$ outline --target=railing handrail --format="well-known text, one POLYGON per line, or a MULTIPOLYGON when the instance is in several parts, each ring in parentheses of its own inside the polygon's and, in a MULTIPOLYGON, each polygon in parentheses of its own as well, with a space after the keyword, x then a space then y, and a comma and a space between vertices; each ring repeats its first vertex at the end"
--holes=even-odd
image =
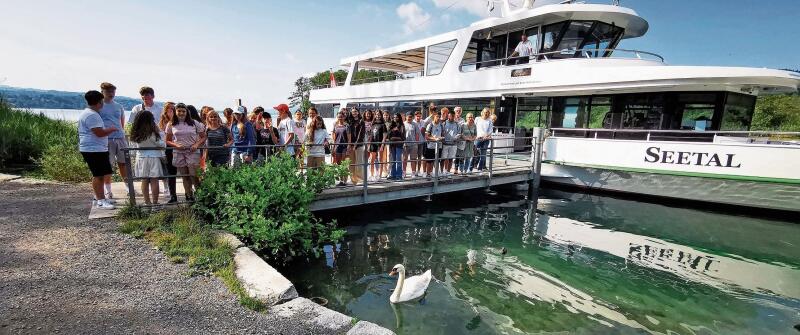
POLYGON ((800 132, 774 131, 708 131, 686 130, 658 130, 636 129, 616 129, 594 128, 549 128, 550 132, 557 131, 570 131, 583 132, 587 131, 598 132, 608 132, 631 133, 666 133, 689 134, 748 134, 783 135, 796 135, 800 136, 800 132))

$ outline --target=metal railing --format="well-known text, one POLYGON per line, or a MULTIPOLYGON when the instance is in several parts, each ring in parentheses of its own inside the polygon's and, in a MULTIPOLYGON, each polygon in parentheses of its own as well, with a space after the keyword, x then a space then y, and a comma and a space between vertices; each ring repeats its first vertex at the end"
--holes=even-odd
MULTIPOLYGON (((431 182, 432 194, 438 194, 440 181, 475 178, 476 172, 483 160, 484 170, 476 173, 487 180, 487 185, 491 185, 492 178, 499 172, 529 170, 531 180, 538 177, 537 159, 540 164, 543 136, 516 137, 528 142, 524 145, 497 146, 493 138, 472 141, 474 150, 471 160, 465 155, 451 159, 442 157, 442 141, 421 141, 417 142, 401 141, 360 142, 320 144, 303 144, 306 153, 309 147, 328 145, 333 153, 336 146, 348 146, 344 159, 353 158, 356 153, 362 151, 354 149, 361 147, 363 151, 361 162, 351 161, 348 167, 347 185, 335 185, 325 189, 361 188, 365 203, 370 195, 370 189, 388 184, 397 183, 416 184, 420 182, 431 182), (419 152, 417 156, 405 159, 405 145, 416 145, 419 150, 431 143, 436 143, 433 149, 433 158, 425 158, 423 153, 419 152), (430 176, 406 178, 409 164, 418 164, 417 171, 427 164, 432 164, 430 176), (462 158, 463 174, 451 174, 452 168, 447 171, 443 170, 445 161, 450 160, 457 172, 456 160, 462 158), (400 160, 393 160, 389 150, 392 145, 403 145, 404 152, 400 160), (401 178, 394 180, 385 178, 385 174, 391 174, 391 169, 393 164, 401 164, 401 178), (371 145, 379 145, 377 161, 370 161, 370 151, 366 148, 371 145), (498 165, 496 159, 502 159, 504 164, 498 165), (386 152, 385 158, 381 158, 381 152, 386 152), (500 153, 494 151, 507 151, 502 148, 512 151, 500 153), (356 172, 360 176, 352 178, 356 172), (369 172, 376 169, 375 175, 369 172)), ((285 151, 286 146, 281 145, 223 146, 201 146, 196 149, 201 152, 207 150, 227 150, 229 155, 233 149, 245 151, 252 148, 259 157, 254 157, 251 163, 267 159, 274 154, 285 151), (277 153, 260 155, 262 149, 265 153, 274 151, 277 153)), ((147 207, 152 205, 137 204, 135 182, 154 178, 136 176, 134 169, 130 169, 124 181, 128 187, 128 201, 133 205, 147 207)), ((142 147, 131 147, 123 149, 126 166, 134 166, 134 158, 132 153, 145 150, 173 150, 173 156, 178 149, 174 148, 142 147)), ((154 179, 165 180, 189 177, 202 177, 201 173, 194 174, 166 174, 154 179)), ((302 160, 298 160, 298 173, 305 174, 311 168, 302 160)), ((332 154, 325 154, 325 165, 332 161, 332 154)), ((185 199, 171 204, 175 205, 189 203, 193 200, 185 199)), ((225 166, 233 166, 231 158, 225 166)), ((176 186, 172 197, 177 197, 176 186)), ((184 190, 188 186, 184 183, 184 190)))
MULTIPOLYGON (((394 81, 412 79, 420 77, 423 75, 422 70, 418 72, 408 73, 398 73, 389 75, 372 77, 364 78, 356 80, 351 80, 350 84, 351 86, 363 84, 379 82, 388 81, 394 81)), ((331 87, 329 83, 326 85, 319 85, 312 87, 312 90, 322 89, 331 87)), ((342 83, 337 82, 337 86, 344 86, 346 82, 340 82, 342 83)))
POLYGON ((518 66, 539 62, 549 62, 559 60, 581 59, 592 58, 617 59, 646 59, 646 57, 652 57, 663 63, 665 59, 661 56, 652 52, 630 49, 562 49, 564 50, 535 53, 528 56, 519 56, 493 59, 489 60, 464 63, 460 65, 461 72, 467 72, 476 71, 482 68, 493 68, 503 66, 518 66), (631 54, 631 57, 616 57, 612 55, 617 52, 631 54), (569 56, 564 58, 551 57, 555 55, 569 56), (609 52, 609 57, 604 55, 609 52))
POLYGON ((550 128, 549 132, 552 137, 588 138, 603 139, 632 140, 657 141, 675 141, 721 143, 732 143, 730 142, 757 144, 793 145, 800 145, 800 132, 768 131, 706 131, 684 130, 653 130, 631 129, 606 129, 584 128, 550 128))

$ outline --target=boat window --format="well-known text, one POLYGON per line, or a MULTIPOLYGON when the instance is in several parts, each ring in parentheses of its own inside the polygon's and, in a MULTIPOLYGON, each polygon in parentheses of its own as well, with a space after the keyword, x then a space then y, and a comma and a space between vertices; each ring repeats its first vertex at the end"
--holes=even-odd
POLYGON ((603 128, 608 129, 612 128, 611 101, 610 97, 589 97, 588 116, 589 117, 588 128, 603 128))
POLYGON ((687 130, 696 130, 703 131, 711 129, 711 122, 713 117, 715 105, 713 104, 686 104, 684 106, 681 124, 681 128, 687 130))
POLYGON ((732 93, 728 93, 722 120, 721 130, 726 131, 746 131, 750 129, 756 99, 754 96, 732 93))
POLYGON ((457 40, 450 41, 432 45, 428 47, 427 60, 427 76, 437 75, 441 73, 445 65, 457 43, 457 40))
POLYGON ((588 98, 584 97, 571 97, 565 99, 563 108, 560 113, 554 110, 551 122, 551 127, 556 128, 586 128, 586 117, 588 98))
MULTIPOLYGON (((521 42, 521 36, 524 34, 528 39, 533 47, 534 53, 538 48, 538 33, 539 29, 537 25, 537 27, 533 27, 522 30, 515 31, 508 34, 508 41, 506 53, 506 57, 510 57, 515 50, 517 45, 521 42)), ((519 63, 513 60, 509 60, 509 65, 513 65, 519 63)), ((527 64, 527 58, 526 61, 527 64)))
POLYGON ((550 106, 550 99, 542 97, 532 97, 528 98, 519 98, 517 102, 517 110, 515 127, 519 128, 532 129, 535 127, 547 127, 547 117, 551 109, 550 106))
POLYGON ((549 59, 557 59, 577 57, 609 57, 611 53, 602 49, 610 49, 614 48, 623 35, 624 29, 603 22, 595 21, 566 21, 548 25, 543 27, 542 31, 541 52, 554 52, 545 56, 549 59), (573 50, 586 50, 586 53, 580 52, 576 52, 573 50))
POLYGON ((478 53, 478 40, 472 39, 469 44, 462 59, 461 66, 461 71, 473 71, 477 69, 478 53))

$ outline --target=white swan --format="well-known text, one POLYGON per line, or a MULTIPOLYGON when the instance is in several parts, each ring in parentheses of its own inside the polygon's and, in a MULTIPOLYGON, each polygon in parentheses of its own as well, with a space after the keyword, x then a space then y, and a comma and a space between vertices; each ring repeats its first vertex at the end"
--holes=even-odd
POLYGON ((393 293, 389 299, 391 303, 396 303, 414 300, 422 296, 426 291, 432 277, 431 271, 430 269, 420 275, 405 278, 405 269, 403 265, 397 263, 391 271, 390 275, 400 274, 399 275, 398 281, 393 293))

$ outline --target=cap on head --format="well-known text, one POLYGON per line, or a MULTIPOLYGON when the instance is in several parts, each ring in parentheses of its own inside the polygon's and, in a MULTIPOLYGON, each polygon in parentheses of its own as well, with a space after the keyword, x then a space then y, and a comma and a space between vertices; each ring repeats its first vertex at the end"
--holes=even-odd
POLYGON ((280 104, 272 108, 280 112, 287 113, 289 112, 289 108, 288 105, 284 104, 280 104))
POLYGON ((244 106, 240 106, 235 110, 234 109, 233 114, 245 114, 246 112, 246 108, 244 106))

